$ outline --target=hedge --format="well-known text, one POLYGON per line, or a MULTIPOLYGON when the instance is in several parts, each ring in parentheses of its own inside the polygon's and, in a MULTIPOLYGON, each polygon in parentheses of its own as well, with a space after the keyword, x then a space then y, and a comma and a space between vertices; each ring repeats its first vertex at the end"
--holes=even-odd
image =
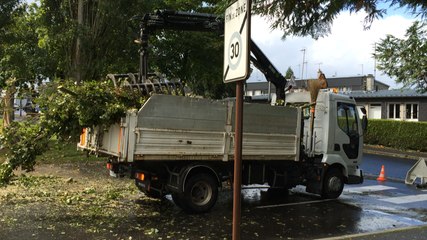
POLYGON ((399 121, 391 120, 369 119, 368 128, 367 132, 364 135, 364 143, 367 144, 377 145, 381 145, 398 149, 407 150, 411 150, 422 151, 427 152, 427 122, 417 122, 399 121))

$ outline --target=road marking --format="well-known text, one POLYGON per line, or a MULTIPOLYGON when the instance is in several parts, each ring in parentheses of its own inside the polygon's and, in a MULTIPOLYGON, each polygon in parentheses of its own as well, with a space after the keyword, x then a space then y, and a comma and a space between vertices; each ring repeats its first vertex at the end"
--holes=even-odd
POLYGON ((323 200, 319 200, 303 202, 290 203, 282 204, 271 205, 261 206, 255 207, 260 209, 267 208, 271 208, 287 206, 300 205, 306 204, 319 203, 331 201, 333 201, 336 199, 325 199, 323 200))
POLYGON ((398 188, 388 186, 380 185, 374 185, 370 186, 359 187, 349 188, 344 189, 348 192, 358 193, 369 192, 381 191, 386 190, 396 189, 398 188))
POLYGON ((427 194, 423 194, 419 195, 414 195, 398 197, 393 197, 389 198, 379 199, 379 200, 388 202, 397 204, 401 204, 417 202, 422 201, 427 201, 427 194))

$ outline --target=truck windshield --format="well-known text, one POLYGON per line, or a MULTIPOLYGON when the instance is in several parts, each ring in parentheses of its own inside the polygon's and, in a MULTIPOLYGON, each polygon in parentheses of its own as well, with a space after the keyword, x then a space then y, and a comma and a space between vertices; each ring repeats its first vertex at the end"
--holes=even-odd
POLYGON ((356 106, 352 104, 339 102, 337 105, 337 112, 338 124, 341 129, 348 135, 357 134, 358 132, 358 128, 356 111, 356 106))

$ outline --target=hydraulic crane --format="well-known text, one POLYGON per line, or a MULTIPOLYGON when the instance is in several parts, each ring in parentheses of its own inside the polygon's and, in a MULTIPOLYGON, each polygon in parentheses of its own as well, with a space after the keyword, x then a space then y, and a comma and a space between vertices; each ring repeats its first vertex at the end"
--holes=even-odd
MULTIPOLYGON (((148 71, 148 53, 149 43, 148 45, 149 36, 159 30, 172 30, 187 31, 210 32, 216 33, 220 36, 224 34, 224 20, 223 18, 213 14, 197 13, 166 10, 159 10, 154 13, 145 14, 142 18, 140 24, 140 35, 137 42, 141 44, 140 51, 140 63, 139 74, 130 76, 134 85, 143 86, 142 89, 147 89, 148 86, 155 90, 156 84, 161 88, 161 86, 165 86, 169 89, 169 84, 163 83, 153 83, 148 80, 150 75, 148 71)), ((256 67, 264 74, 267 80, 274 84, 276 90, 277 100, 285 100, 285 92, 286 80, 284 76, 278 71, 252 39, 250 41, 250 50, 252 54, 250 57, 251 62, 256 67)), ((122 77, 125 75, 108 75, 115 82, 115 77, 122 77)))

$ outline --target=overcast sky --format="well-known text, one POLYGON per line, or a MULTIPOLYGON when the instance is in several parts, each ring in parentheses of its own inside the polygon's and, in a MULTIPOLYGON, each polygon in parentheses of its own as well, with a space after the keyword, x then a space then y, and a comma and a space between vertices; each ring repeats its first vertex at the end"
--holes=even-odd
MULTIPOLYGON (((301 68, 303 60, 303 53, 302 49, 306 49, 305 54, 305 58, 307 69, 304 69, 304 74, 303 78, 316 78, 318 69, 320 63, 320 69, 325 73, 326 77, 338 77, 374 74, 374 59, 372 55, 374 52, 374 44, 384 38, 387 34, 391 34, 397 37, 403 37, 407 29, 413 22, 414 18, 403 12, 392 11, 392 13, 381 19, 374 20, 370 30, 363 30, 364 13, 352 14, 345 12, 341 13, 334 21, 330 34, 326 37, 315 40, 309 37, 302 38, 298 37, 290 37, 285 40, 281 39, 282 33, 278 30, 271 31, 267 20, 256 16, 252 16, 252 38, 264 52, 278 69, 284 74, 289 66, 291 67, 297 79, 301 78, 301 68)), ((377 70, 376 75, 376 79, 389 85, 393 88, 400 87, 390 78, 377 70)), ((266 81, 261 73, 254 71, 249 81, 266 81)))

